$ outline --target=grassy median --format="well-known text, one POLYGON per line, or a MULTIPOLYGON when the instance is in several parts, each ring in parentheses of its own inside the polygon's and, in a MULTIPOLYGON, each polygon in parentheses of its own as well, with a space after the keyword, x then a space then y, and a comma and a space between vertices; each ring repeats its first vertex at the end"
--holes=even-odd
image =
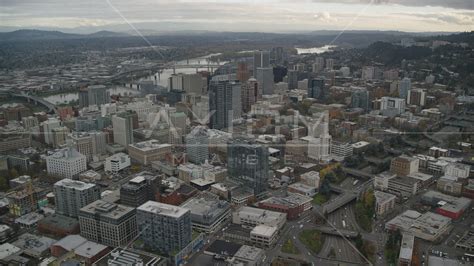
POLYGON ((297 254, 301 253, 299 251, 296 247, 291 239, 288 239, 282 247, 281 250, 282 252, 290 254, 297 254))
POLYGON ((308 230, 304 230, 299 234, 299 238, 302 243, 309 249, 313 252, 315 253, 319 253, 324 243, 324 237, 320 231, 314 229, 310 229, 308 230))

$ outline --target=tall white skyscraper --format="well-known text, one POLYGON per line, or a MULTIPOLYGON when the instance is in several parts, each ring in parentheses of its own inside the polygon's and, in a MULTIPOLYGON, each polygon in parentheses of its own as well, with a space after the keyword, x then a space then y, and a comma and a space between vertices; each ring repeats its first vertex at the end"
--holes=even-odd
POLYGON ((131 113, 122 113, 113 117, 112 120, 113 130, 114 142, 121 145, 125 147, 128 147, 128 145, 133 143, 133 117, 131 113))

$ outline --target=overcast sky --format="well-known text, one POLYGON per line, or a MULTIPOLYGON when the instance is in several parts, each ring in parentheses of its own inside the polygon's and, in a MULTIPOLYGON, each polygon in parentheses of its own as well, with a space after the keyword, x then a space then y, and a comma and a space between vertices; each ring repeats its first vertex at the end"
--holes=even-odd
POLYGON ((422 31, 474 31, 474 0, 303 0, 79 0, 0 0, 0 26, 7 27, 36 28, 84 28, 109 29, 115 25, 124 25, 117 28, 127 31, 132 30, 127 21, 138 29, 145 27, 157 30, 167 30, 168 25, 179 25, 178 29, 201 30, 282 32, 297 31, 328 30, 381 30, 422 31))

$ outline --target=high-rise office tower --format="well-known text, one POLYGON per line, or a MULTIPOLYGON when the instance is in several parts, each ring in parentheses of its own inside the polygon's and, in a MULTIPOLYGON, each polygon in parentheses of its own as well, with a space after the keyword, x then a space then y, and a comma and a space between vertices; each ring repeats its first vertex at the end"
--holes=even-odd
POLYGON ((67 135, 69 134, 69 130, 68 128, 63 126, 64 127, 53 128, 51 133, 52 133, 53 142, 52 145, 55 148, 59 148, 63 147, 66 143, 67 135))
POLYGON ((312 98, 320 100, 324 100, 327 97, 325 89, 325 83, 324 79, 316 78, 314 79, 312 79, 308 80, 308 98, 312 98))
POLYGON ((207 129, 207 127, 203 126, 196 126, 186 137, 186 150, 187 156, 189 161, 196 164, 201 164, 205 162, 205 161, 209 159, 209 135, 207 129))
POLYGON ((416 88, 409 91, 407 99, 407 103, 410 105, 416 105, 421 107, 425 105, 426 101, 426 91, 422 89, 416 89, 416 88))
POLYGON ((41 123, 41 126, 43 130, 44 138, 44 142, 49 145, 53 145, 54 143, 52 130, 55 128, 57 128, 61 127, 61 123, 58 119, 54 118, 49 118, 49 119, 41 123))
POLYGON ((269 95, 273 94, 274 86, 274 81, 273 68, 257 68, 257 73, 256 78, 258 82, 262 89, 263 94, 265 95, 269 95))
POLYGON ((405 78, 400 81, 399 86, 399 98, 401 98, 406 100, 408 96, 411 89, 411 81, 410 79, 405 77, 405 78))
POLYGON ((148 201, 137 208, 137 220, 138 230, 140 233, 140 239, 150 248, 165 254, 180 251, 189 244, 192 238, 192 234, 191 213, 189 209, 182 208, 177 206, 160 203, 153 201, 148 201))
POLYGON ((257 69, 260 68, 268 68, 270 65, 270 52, 268 51, 255 51, 254 54, 254 58, 253 75, 255 78, 257 71, 257 69))
POLYGON ((283 47, 276 47, 272 48, 272 60, 274 63, 275 64, 279 65, 283 64, 286 59, 285 52, 283 47))
POLYGON ((251 77, 248 81, 243 84, 242 85, 242 111, 246 113, 250 111, 251 110, 251 106, 262 97, 262 93, 260 85, 256 79, 251 77))
POLYGON ((326 111, 321 113, 315 114, 307 120, 308 124, 308 139, 307 137, 308 145, 308 157, 313 159, 326 161, 330 159, 331 149, 330 151, 331 146, 332 138, 329 132, 329 113, 330 112, 326 111))
POLYGON ((238 138, 228 143, 227 149, 228 163, 228 172, 231 177, 240 182, 246 187, 253 191, 254 195, 258 196, 265 192, 268 184, 269 172, 269 159, 268 148, 260 144, 254 143, 250 140, 238 138))
POLYGON ((223 129, 232 126, 232 121, 241 117, 241 83, 236 81, 211 81, 210 85, 209 96, 209 109, 211 117, 210 122, 210 127, 214 129, 223 129))
POLYGON ((79 105, 82 109, 82 107, 87 107, 91 105, 95 105, 99 106, 110 102, 110 95, 105 86, 101 85, 94 85, 80 90, 79 95, 79 105))
POLYGON ((335 69, 334 68, 335 60, 331 58, 327 58, 329 59, 326 59, 326 69, 331 70, 335 69))
POLYGON ((356 108, 361 108, 368 112, 369 108, 369 94, 366 88, 364 88, 354 87, 353 89, 352 87, 351 102, 351 107, 356 108))
POLYGON ((72 217, 77 217, 81 208, 99 199, 100 199, 100 188, 94 184, 84 182, 75 180, 67 179, 62 179, 54 184, 54 193, 55 197, 56 213, 72 217))
POLYGON ((250 73, 248 68, 248 64, 245 62, 239 62, 237 68, 237 80, 238 80, 242 83, 246 82, 250 77, 250 73))
POLYGON ((118 114, 112 118, 113 132, 114 142, 121 145, 125 147, 128 147, 128 145, 133 143, 133 114, 129 112, 125 112, 118 114))
POLYGON ((313 72, 317 73, 322 71, 323 70, 325 65, 325 61, 323 57, 317 57, 316 59, 315 57, 315 62, 313 64, 313 72))
POLYGON ((288 78, 287 83, 288 81, 288 88, 289 90, 293 90, 298 88, 298 71, 294 70, 288 70, 287 76, 288 78))
POLYGON ((92 159, 93 153, 93 139, 91 135, 85 132, 73 132, 73 133, 69 135, 69 139, 73 142, 78 152, 86 156, 89 163, 92 159))

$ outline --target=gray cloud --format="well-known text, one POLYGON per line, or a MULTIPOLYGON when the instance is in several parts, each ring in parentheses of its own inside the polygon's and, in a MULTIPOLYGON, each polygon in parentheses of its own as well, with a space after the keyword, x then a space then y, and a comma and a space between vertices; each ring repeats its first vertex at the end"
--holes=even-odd
POLYGON ((372 1, 374 5, 375 4, 397 4, 405 6, 421 7, 426 6, 435 6, 451 8, 456 9, 461 9, 474 10, 474 0, 313 0, 313 2, 320 3, 334 3, 357 4, 366 4, 372 1))

